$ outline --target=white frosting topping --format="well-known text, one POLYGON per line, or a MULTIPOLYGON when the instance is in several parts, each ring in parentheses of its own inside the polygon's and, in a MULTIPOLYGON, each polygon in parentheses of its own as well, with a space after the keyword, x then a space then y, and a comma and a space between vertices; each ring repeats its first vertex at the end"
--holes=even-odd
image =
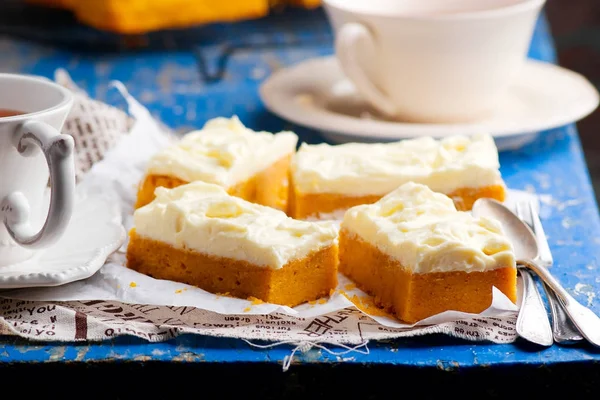
POLYGON ((292 162, 292 171, 294 184, 300 193, 321 193, 342 194, 354 196, 369 195, 385 195, 405 183, 411 181, 427 185, 436 192, 449 193, 459 188, 475 188, 492 185, 502 184, 499 168, 498 152, 492 136, 482 134, 471 137, 457 136, 436 140, 430 137, 419 138, 390 143, 350 143, 332 146, 327 144, 309 145, 302 143, 292 162))
POLYGON ((406 268, 415 273, 423 273, 457 271, 484 271, 504 267, 515 267, 515 260, 511 244, 503 232, 499 222, 488 218, 475 218, 470 213, 457 211, 452 200, 445 195, 431 191, 428 187, 410 182, 403 185, 374 204, 353 207, 346 212, 341 227, 358 236, 383 252, 397 260, 406 268))
POLYGON ((156 154, 149 162, 147 174, 172 176, 187 182, 192 182, 198 180, 218 184, 227 188, 250 178, 257 173, 265 169, 281 158, 294 153, 298 139, 297 135, 292 132, 282 132, 275 134, 267 132, 256 132, 246 128, 235 116, 229 119, 220 117, 208 121, 201 130, 188 133, 177 143, 156 154))
POLYGON ((169 244, 176 248, 184 248, 211 255, 241 260, 261 266, 277 269, 291 261, 305 256, 312 252, 337 243, 338 228, 331 222, 313 222, 294 220, 281 211, 249 202, 229 195, 222 186, 197 181, 174 189, 156 188, 156 197, 151 203, 136 210, 134 214, 134 221, 136 233, 141 236, 169 244))

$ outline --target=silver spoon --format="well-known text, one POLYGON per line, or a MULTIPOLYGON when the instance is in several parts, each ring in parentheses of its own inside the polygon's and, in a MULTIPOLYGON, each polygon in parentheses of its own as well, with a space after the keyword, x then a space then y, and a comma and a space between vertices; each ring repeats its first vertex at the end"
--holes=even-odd
POLYGON ((516 327, 517 332, 520 336, 529 341, 544 346, 550 346, 554 343, 551 325, 542 298, 530 273, 526 268, 519 268, 519 272, 522 278, 523 286, 523 293, 522 297, 521 308, 517 318, 516 327))
POLYGON ((538 246, 534 235, 530 228, 523 222, 510 210, 500 202, 492 199, 483 198, 477 200, 473 206, 473 215, 486 216, 493 218, 500 222, 506 235, 511 238, 517 262, 531 269, 552 289, 563 304, 564 308, 571 320, 583 336, 594 345, 600 347, 600 318, 589 309, 582 305, 573 298, 551 274, 547 269, 539 265, 534 261, 538 256, 538 246))
MULTIPOLYGON (((515 327, 518 335, 529 342, 544 346, 551 346, 554 342, 552 329, 542 297, 532 276, 528 269, 524 266, 518 265, 522 283, 522 291, 520 308, 515 327)), ((494 218, 495 215, 490 215, 484 214, 490 210, 478 204, 473 209, 473 216, 485 216, 494 218)), ((517 216, 522 220, 522 216, 519 214, 520 208, 516 208, 517 216)))
MULTIPOLYGON (((573 325, 562 304, 552 289, 550 289, 546 284, 542 284, 550 307, 552 318, 552 330, 554 341, 558 343, 574 343, 583 339, 577 328, 573 325)), ((528 201, 525 207, 522 202, 517 202, 514 211, 517 217, 523 221, 531 230, 536 238, 537 244, 544 246, 539 248, 539 255, 535 260, 540 266, 548 268, 553 264, 553 260, 552 255, 548 247, 543 228, 531 201, 528 201)), ((521 268, 520 270, 521 274, 527 268, 521 268)), ((531 327, 530 324, 525 324, 525 327, 531 327)), ((545 307, 542 311, 545 313, 545 307)))

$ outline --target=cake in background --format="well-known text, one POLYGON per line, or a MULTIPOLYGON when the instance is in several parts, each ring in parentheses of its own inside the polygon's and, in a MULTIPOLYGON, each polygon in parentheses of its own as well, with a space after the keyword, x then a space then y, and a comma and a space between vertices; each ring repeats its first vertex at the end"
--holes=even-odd
POLYGON ((156 278, 177 281, 196 286, 213 293, 229 294, 236 297, 245 298, 254 297, 266 302, 283 305, 293 306, 329 295, 337 284, 338 249, 337 240, 338 230, 334 223, 300 221, 290 218, 282 211, 248 202, 230 195, 220 186, 202 182, 195 182, 172 189, 157 188, 157 198, 150 203, 134 212, 134 227, 130 233, 130 240, 127 251, 127 267, 156 278))
POLYGON ((290 160, 296 149, 298 138, 293 132, 282 132, 274 134, 267 132, 255 132, 245 127, 236 116, 231 118, 215 118, 207 122, 201 130, 188 133, 175 144, 158 153, 149 160, 146 174, 141 183, 138 193, 136 208, 149 203, 154 197, 154 192, 157 187, 173 188, 189 182, 200 181, 217 184, 223 187, 231 194, 249 201, 287 211, 290 160))
POLYGON ((457 211, 452 200, 443 194, 433 192, 426 186, 410 182, 403 185, 374 204, 357 206, 347 211, 342 222, 339 241, 340 255, 340 271, 356 282, 359 288, 374 296, 376 302, 405 322, 413 323, 442 312, 450 310, 473 313, 480 313, 491 305, 494 286, 502 292, 512 301, 516 303, 517 283, 517 271, 512 246, 497 221, 485 218, 475 218, 470 213, 457 211))
POLYGON ((124 34, 138 34, 165 29, 184 28, 203 24, 219 22, 232 22, 263 17, 267 15, 272 8, 291 5, 308 8, 313 8, 320 5, 320 0, 229 0, 225 1, 207 0, 24 0, 29 3, 52 7, 64 8, 73 12, 77 19, 82 23, 101 30, 124 34))

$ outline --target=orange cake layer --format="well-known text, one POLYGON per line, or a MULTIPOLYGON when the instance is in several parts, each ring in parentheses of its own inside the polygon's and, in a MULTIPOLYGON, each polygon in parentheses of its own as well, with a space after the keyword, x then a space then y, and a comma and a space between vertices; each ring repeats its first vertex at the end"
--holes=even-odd
POLYGON ((487 134, 469 136, 457 135, 438 139, 424 137, 384 143, 347 143, 335 145, 302 143, 293 158, 291 165, 291 215, 297 218, 320 217, 324 214, 336 213, 357 205, 373 203, 405 183, 412 182, 424 185, 435 192, 445 194, 454 199, 459 210, 469 210, 476 199, 489 196, 502 201, 505 195, 505 185, 500 174, 498 153, 493 137, 487 134))
POLYGON ((263 301, 292 307, 308 301, 312 301, 328 295, 337 284, 338 247, 334 245, 317 250, 300 259, 290 261, 280 269, 274 269, 249 263, 249 262, 205 254, 187 249, 178 249, 162 242, 138 236, 132 228, 127 253, 127 267, 155 278, 177 281, 196 286, 212 293, 228 293, 233 296, 243 298, 254 297, 263 301))
POLYGON ((413 323, 444 311, 451 310, 473 313, 479 313, 489 307, 492 301, 492 287, 496 287, 506 295, 511 301, 516 302, 516 286, 517 272, 515 267, 509 266, 481 272, 477 271, 470 272, 458 271, 423 273, 413 273, 394 259, 352 233, 342 229, 340 233, 340 261, 339 270, 357 283, 362 290, 374 296, 376 303, 395 315, 402 321, 413 323))
MULTIPOLYGON (((285 156, 280 159, 264 170, 258 173, 246 181, 239 183, 227 189, 228 193, 248 201, 286 211, 288 206, 290 156, 285 156)), ((154 192, 157 187, 173 188, 184 184, 189 183, 175 177, 149 174, 146 177, 139 188, 135 207, 138 208, 150 203, 155 197, 154 192)))
MULTIPOLYGON (((311 193, 305 194, 299 193, 295 190, 294 185, 290 185, 289 208, 288 214, 293 218, 302 219, 313 217, 317 217, 321 214, 326 214, 341 210, 345 210, 357 205, 374 203, 383 197, 382 195, 348 196, 340 194, 322 193, 311 193)), ((504 186, 500 185, 494 185, 478 188, 462 188, 453 191, 446 196, 452 198, 458 210, 466 211, 471 209, 473 204, 477 199, 485 197, 493 198, 500 201, 504 201, 506 195, 504 186)))

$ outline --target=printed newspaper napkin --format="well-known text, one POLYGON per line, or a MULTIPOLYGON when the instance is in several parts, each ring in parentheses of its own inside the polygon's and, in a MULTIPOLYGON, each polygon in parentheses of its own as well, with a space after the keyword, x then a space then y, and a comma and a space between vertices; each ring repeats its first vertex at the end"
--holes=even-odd
MULTIPOLYGON (((28 339, 64 341, 80 340, 99 341, 122 335, 132 335, 151 341, 163 341, 183 333, 218 336, 289 344, 296 344, 297 349, 305 350, 313 346, 336 345, 357 351, 365 351, 367 341, 439 333, 475 341, 484 340, 499 343, 513 342, 516 338, 515 325, 518 308, 499 291, 495 290, 492 306, 478 315, 455 312, 445 312, 413 325, 403 324, 374 307, 369 298, 341 274, 338 289, 331 297, 293 308, 215 295, 185 284, 153 279, 124 267, 126 242, 95 275, 87 279, 57 287, 19 289, 0 292, 0 333, 19 335, 28 339)), ((174 140, 140 103, 129 95, 121 83, 114 81, 114 86, 123 94, 129 106, 129 111, 135 122, 129 134, 123 136, 81 179, 77 190, 88 195, 108 196, 121 207, 122 220, 126 230, 131 227, 136 188, 143 175, 146 163, 151 155, 174 140)), ((509 195, 513 200, 521 196, 532 196, 523 192, 511 191, 509 195)))

